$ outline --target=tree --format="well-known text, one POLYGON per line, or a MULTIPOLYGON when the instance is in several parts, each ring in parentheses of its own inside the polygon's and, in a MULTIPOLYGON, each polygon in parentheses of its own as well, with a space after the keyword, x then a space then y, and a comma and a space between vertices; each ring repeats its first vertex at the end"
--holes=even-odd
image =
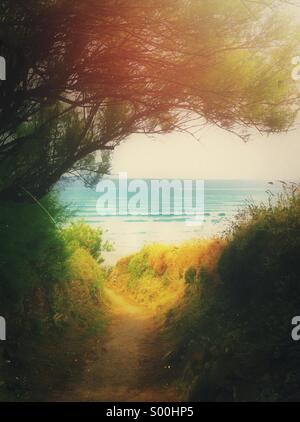
POLYGON ((111 150, 132 133, 163 133, 175 130, 191 130, 204 124, 214 124, 239 134, 245 140, 252 128, 268 133, 284 131, 292 125, 299 105, 298 96, 290 76, 290 62, 297 44, 293 29, 280 14, 280 1, 267 0, 262 3, 252 1, 230 0, 225 2, 217 0, 147 0, 140 2, 133 0, 85 0, 31 0, 26 2, 5 0, 1 2, 0 35, 2 42, 0 53, 7 61, 7 81, 0 82, 0 194, 2 198, 23 199, 26 191, 37 197, 42 197, 66 171, 101 174, 109 168, 108 154, 98 166, 95 161, 94 151, 111 150))

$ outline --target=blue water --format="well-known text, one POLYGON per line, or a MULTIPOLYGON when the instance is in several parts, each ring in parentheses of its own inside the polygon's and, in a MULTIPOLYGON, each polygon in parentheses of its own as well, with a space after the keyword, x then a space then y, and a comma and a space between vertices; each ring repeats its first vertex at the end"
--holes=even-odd
MULTIPOLYGON (((214 180, 210 180, 204 182, 204 215, 206 222, 218 222, 226 218, 229 218, 236 214, 239 209, 243 208, 248 201, 259 203, 267 200, 267 190, 277 191, 277 188, 264 181, 214 180)), ((59 186, 60 197, 63 202, 68 205, 69 209, 74 213, 74 217, 81 218, 90 223, 95 224, 107 221, 116 215, 107 213, 108 215, 100 215, 96 208, 97 201, 102 195, 94 189, 86 188, 82 183, 77 180, 73 182, 61 183, 59 186)), ((182 209, 182 203, 172 191, 171 202, 174 201, 175 206, 171 207, 170 213, 155 215, 151 213, 150 204, 148 209, 142 208, 139 216, 132 216, 129 212, 125 215, 117 217, 121 220, 132 223, 146 221, 185 221, 184 212, 176 216, 177 209, 182 209)), ((117 191, 117 200, 123 204, 127 201, 125 196, 119 197, 120 193, 117 191)), ((128 194, 128 201, 134 194, 128 194)), ((148 185, 150 181, 145 181, 148 185)))
MULTIPOLYGON (((186 240, 199 237, 208 237, 221 234, 240 209, 244 208, 248 201, 258 203, 267 201, 268 197, 267 190, 279 191, 279 186, 270 185, 267 181, 223 180, 209 180, 204 182, 204 208, 202 209, 203 223, 196 226, 190 226, 186 224, 187 216, 177 211, 183 208, 180 198, 173 191, 171 197, 172 205, 169 213, 155 215, 151 214, 150 203, 150 196, 147 208, 141 204, 140 215, 131 215, 127 213, 123 215, 100 215, 97 210, 96 204, 101 195, 96 190, 86 188, 80 181, 61 182, 58 187, 61 200, 67 205, 72 214, 74 219, 83 219, 88 223, 94 226, 100 226, 104 229, 106 239, 114 243, 115 251, 107 256, 107 261, 112 263, 122 256, 140 249, 144 244, 153 242, 176 243, 186 240)), ((121 194, 117 188, 117 204, 123 204, 133 195, 121 194)), ((114 208, 109 203, 107 208, 112 212, 114 208)), ((162 199, 161 197, 159 208, 162 209, 162 199)), ((146 181, 148 187, 150 182, 146 181)))

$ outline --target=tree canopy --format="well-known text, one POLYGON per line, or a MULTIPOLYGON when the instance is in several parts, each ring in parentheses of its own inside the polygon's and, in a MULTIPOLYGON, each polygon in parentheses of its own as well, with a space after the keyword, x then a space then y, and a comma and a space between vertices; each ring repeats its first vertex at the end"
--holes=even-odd
POLYGON ((94 152, 111 150, 132 133, 163 133, 175 130, 192 130, 206 124, 213 124, 238 134, 246 140, 252 128, 268 133, 285 131, 293 125, 299 105, 298 94, 291 76, 291 58, 296 52, 298 34, 282 13, 281 0, 266 0, 262 3, 249 0, 142 0, 85 0, 39 0, 17 1, 2 0, 0 7, 0 54, 7 60, 7 81, 0 81, 0 196, 4 198, 23 198, 28 190, 34 197, 42 197, 64 173, 83 174, 87 177, 104 173, 109 169, 108 153, 104 153, 102 161, 97 162, 94 152))

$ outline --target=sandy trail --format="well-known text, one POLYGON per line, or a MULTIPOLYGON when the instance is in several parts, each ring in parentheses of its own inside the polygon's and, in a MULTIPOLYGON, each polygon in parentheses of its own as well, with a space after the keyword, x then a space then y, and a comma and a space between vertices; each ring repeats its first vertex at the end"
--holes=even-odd
POLYGON ((157 325, 153 316, 143 308, 132 304, 113 290, 107 289, 106 294, 111 305, 111 319, 106 337, 98 341, 94 349, 86 358, 84 370, 80 378, 65 387, 63 393, 58 393, 54 400, 61 401, 106 401, 110 402, 125 401, 178 401, 177 392, 167 383, 168 369, 164 365, 162 357, 166 351, 166 347, 159 338, 157 334, 157 325))

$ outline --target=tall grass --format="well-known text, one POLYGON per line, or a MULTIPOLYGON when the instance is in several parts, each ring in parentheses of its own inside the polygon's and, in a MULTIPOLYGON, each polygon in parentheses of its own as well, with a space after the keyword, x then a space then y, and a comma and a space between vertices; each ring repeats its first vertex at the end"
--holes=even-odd
POLYGON ((101 252, 109 247, 103 240, 101 230, 94 230, 82 222, 66 225, 68 216, 64 208, 60 206, 56 198, 52 194, 39 203, 0 203, 0 311, 7 321, 7 342, 0 342, 0 397, 16 399, 27 399, 38 398, 59 380, 66 378, 74 364, 74 355, 80 354, 87 336, 101 332, 104 327, 102 292, 105 273, 99 264, 102 260, 101 252))
MULTIPOLYGON (((116 265, 109 278, 110 284, 126 293, 130 295, 139 302, 152 309, 166 309, 177 302, 184 296, 186 287, 189 282, 189 272, 191 267, 197 269, 205 266, 208 271, 214 271, 214 265, 222 247, 223 241, 216 239, 210 240, 199 240, 187 242, 179 246, 173 246, 158 244, 153 244, 145 247, 138 253, 122 259, 116 265)), ((196 278, 199 278, 198 270, 195 270, 195 283, 197 283, 196 278)))
MULTIPOLYGON (((268 203, 257 205, 250 204, 236 219, 227 234, 227 240, 212 272, 204 266, 201 270, 203 275, 198 291, 190 289, 179 312, 175 308, 169 321, 169 327, 172 338, 177 339, 172 363, 178 370, 178 374, 184 374, 180 382, 188 398, 192 400, 227 401, 263 401, 300 400, 300 345, 291 339, 291 321, 294 315, 299 315, 300 303, 300 199, 298 187, 287 188, 277 197, 270 197, 268 203)), ((189 280, 195 272, 189 271, 189 280)), ((199 265, 195 271, 201 271, 199 265)))

